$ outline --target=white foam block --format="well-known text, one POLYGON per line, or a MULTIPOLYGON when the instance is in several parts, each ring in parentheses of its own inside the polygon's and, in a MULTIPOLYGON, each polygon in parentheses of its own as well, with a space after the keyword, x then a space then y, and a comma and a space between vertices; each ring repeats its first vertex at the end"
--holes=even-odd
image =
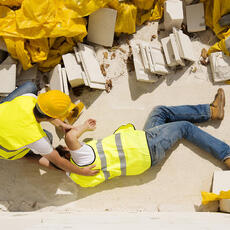
POLYGON ((157 76, 153 74, 148 71, 145 71, 144 65, 142 59, 140 51, 140 49, 139 45, 134 42, 131 42, 131 47, 133 55, 134 65, 135 69, 136 77, 138 81, 150 82, 153 83, 157 81, 158 79, 158 77, 157 76))
POLYGON ((230 79, 230 57, 225 55, 223 52, 214 52, 216 53, 211 53, 210 58, 209 56, 211 68, 213 76, 214 83, 215 82, 222 82, 230 79))
POLYGON ((152 71, 156 74, 165 75, 169 73, 168 68, 167 70, 166 64, 163 53, 162 52, 161 48, 156 47, 152 46, 149 46, 149 49, 151 56, 153 64, 153 67, 154 71, 152 71))
POLYGON ((170 34, 170 39, 174 55, 175 59, 177 63, 178 64, 182 66, 185 66, 184 62, 181 58, 179 51, 179 47, 176 40, 176 36, 174 34, 170 34))
POLYGON ((0 93, 7 94, 11 93, 16 87, 16 64, 5 65, 1 64, 3 65, 0 65, 0 83, 1 81, 0 88, 0 93))
POLYGON ((164 6, 164 25, 165 29, 171 31, 173 27, 180 28, 184 18, 183 9, 183 5, 182 1, 176 0, 174 1, 165 1, 164 6))
POLYGON ((177 61, 176 61, 172 46, 170 37, 166 37, 162 39, 161 40, 161 41, 163 49, 167 64, 168 64, 168 66, 172 67, 178 65, 177 61))
POLYGON ((181 58, 188 60, 193 62, 197 60, 196 59, 194 53, 194 49, 191 41, 189 37, 180 30, 173 28, 173 33, 175 36, 175 37, 179 52, 181 58))
POLYGON ((53 90, 59 90, 63 92, 64 92, 63 84, 62 73, 62 69, 60 64, 59 64, 57 65, 56 65, 52 71, 51 71, 49 75, 50 81, 50 89, 53 90))
POLYGON ((72 87, 76 87, 84 84, 84 82, 82 78, 82 71, 83 71, 81 66, 77 61, 75 55, 76 54, 68 53, 64 55, 62 55, 62 57, 64 64, 67 75, 68 80, 70 84, 72 87))
POLYGON ((197 3, 199 4, 190 5, 186 6, 186 13, 187 27, 187 31, 190 32, 197 32, 206 30, 205 20, 204 11, 204 4, 202 3, 197 3))
POLYGON ((90 82, 95 83, 105 84, 105 79, 101 72, 99 62, 97 61, 96 54, 93 47, 82 43, 78 43, 79 51, 80 56, 84 71, 90 81, 90 82))
POLYGON ((88 33, 87 40, 94 43, 105 46, 111 47, 113 43, 115 27, 116 21, 117 11, 113 9, 107 8, 102 8, 90 14, 89 18, 88 29, 88 33))
MULTIPOLYGON (((230 189, 230 171, 216 171, 214 172, 213 181, 213 185, 212 192, 219 195, 220 191, 229 191, 230 189)), ((230 199, 224 199, 220 200, 220 210, 226 212, 230 212, 230 199)))
POLYGON ((147 56, 145 47, 142 42, 140 44, 139 42, 140 50, 140 51, 142 59, 144 66, 144 67, 146 70, 150 70, 150 64, 149 64, 147 56))
POLYGON ((65 94, 69 95, 69 90, 68 85, 67 76, 65 68, 60 69, 62 70, 62 74, 63 88, 65 94))

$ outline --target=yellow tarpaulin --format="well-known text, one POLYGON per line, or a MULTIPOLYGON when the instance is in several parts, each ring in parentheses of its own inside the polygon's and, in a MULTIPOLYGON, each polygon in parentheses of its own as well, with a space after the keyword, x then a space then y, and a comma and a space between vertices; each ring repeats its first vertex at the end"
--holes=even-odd
POLYGON ((230 199, 230 190, 228 191, 221 191, 219 195, 214 193, 205 192, 201 192, 202 198, 202 204, 206 205, 207 204, 212 201, 214 201, 224 199, 230 199))
POLYGON ((136 24, 141 24, 148 20, 153 20, 160 19, 163 14, 163 4, 165 0, 152 0, 148 1, 140 0, 134 0, 130 3, 121 3, 117 0, 29 0, 0 0, 0 36, 3 36, 5 42, 8 50, 12 56, 20 61, 25 70, 33 66, 34 63, 39 63, 40 70, 48 71, 61 61, 61 55, 72 50, 75 42, 82 41, 87 34, 86 26, 87 22, 84 17, 89 15, 98 9, 104 7, 110 7, 118 11, 115 29, 116 34, 124 33, 131 34, 136 32, 136 24), (138 14, 140 18, 136 17, 138 9, 141 14, 138 14))
POLYGON ((220 40, 219 42, 218 42, 213 46, 209 49, 208 54, 213 53, 211 52, 223 51, 226 55, 230 56, 230 26, 225 26, 223 27, 219 25, 219 19, 224 15, 228 13, 230 13, 230 4, 229 0, 214 0, 216 1, 210 0, 201 0, 201 2, 204 2, 205 10, 205 17, 206 25, 208 26, 214 31, 216 35, 220 40))

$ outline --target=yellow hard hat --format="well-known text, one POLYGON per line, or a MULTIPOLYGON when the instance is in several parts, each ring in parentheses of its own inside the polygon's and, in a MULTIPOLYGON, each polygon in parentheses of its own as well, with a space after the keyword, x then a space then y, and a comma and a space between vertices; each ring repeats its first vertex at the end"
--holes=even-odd
POLYGON ((63 117, 67 114, 69 110, 73 105, 69 96, 62 92, 58 90, 50 90, 50 91, 38 95, 38 99, 37 101, 38 105, 43 113, 53 118, 59 118, 59 119, 63 117))

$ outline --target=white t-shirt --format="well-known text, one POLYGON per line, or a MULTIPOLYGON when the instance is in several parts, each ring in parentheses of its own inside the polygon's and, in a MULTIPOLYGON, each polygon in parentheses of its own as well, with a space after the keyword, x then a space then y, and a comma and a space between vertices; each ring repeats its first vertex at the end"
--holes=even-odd
MULTIPOLYGON (((42 155, 43 156, 48 154, 52 152, 53 150, 53 148, 47 136, 46 136, 42 138, 37 141, 30 144, 22 147, 23 148, 28 148, 33 151, 33 153, 42 155)), ((32 96, 36 98, 37 98, 37 96, 31 93, 27 93, 29 94, 24 94, 21 96, 32 96)))
POLYGON ((86 166, 92 164, 95 160, 95 154, 93 149, 88 145, 84 143, 81 143, 81 148, 77 150, 70 151, 71 156, 74 162, 79 166, 86 166))

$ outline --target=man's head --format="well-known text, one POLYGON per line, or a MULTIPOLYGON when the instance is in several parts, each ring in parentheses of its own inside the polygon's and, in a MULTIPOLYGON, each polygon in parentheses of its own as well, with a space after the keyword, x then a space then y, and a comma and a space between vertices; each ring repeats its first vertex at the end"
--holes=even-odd
POLYGON ((70 97, 62 92, 58 90, 50 90, 50 91, 38 95, 38 99, 36 105, 34 109, 34 113, 37 118, 42 119, 50 119, 54 118, 63 119, 68 113, 73 106, 74 105, 71 101, 70 97))

